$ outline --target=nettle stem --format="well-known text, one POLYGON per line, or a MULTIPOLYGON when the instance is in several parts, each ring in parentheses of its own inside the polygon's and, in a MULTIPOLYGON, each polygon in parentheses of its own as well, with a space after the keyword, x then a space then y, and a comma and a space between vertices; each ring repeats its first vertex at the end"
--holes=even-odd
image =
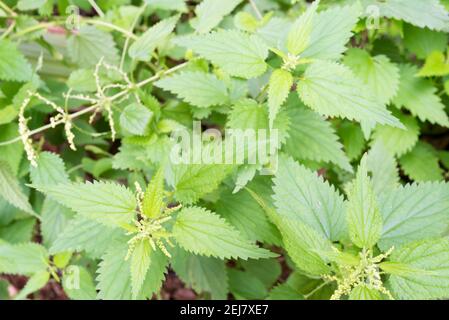
MULTIPOLYGON (((171 74, 185 67, 189 62, 185 62, 170 69, 161 72, 155 75, 136 84, 134 88, 141 88, 148 84, 153 82, 157 80, 166 75, 171 74)), ((86 108, 72 114, 68 115, 68 119, 72 120, 87 114, 94 112, 101 107, 100 103, 97 103, 86 108)), ((41 127, 31 131, 26 135, 26 138, 30 137, 34 135, 45 131, 54 127, 65 123, 66 122, 62 119, 55 122, 41 127)), ((131 90, 131 88, 127 88, 120 92, 109 98, 108 100, 112 102, 121 98, 128 94, 131 90)), ((4 142, 0 142, 0 146, 4 146, 16 143, 22 140, 21 135, 15 138, 4 142)))

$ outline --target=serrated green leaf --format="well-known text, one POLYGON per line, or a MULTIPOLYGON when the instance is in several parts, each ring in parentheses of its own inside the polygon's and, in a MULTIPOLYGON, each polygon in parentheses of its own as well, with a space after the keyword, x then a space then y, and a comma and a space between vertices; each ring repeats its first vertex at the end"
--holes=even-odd
POLYGON ((20 186, 19 182, 14 176, 9 166, 6 162, 0 161, 0 196, 13 206, 26 212, 32 215, 36 215, 28 201, 28 199, 23 192, 20 186))
POLYGON ((160 168, 153 177, 150 183, 145 192, 144 197, 142 204, 143 208, 143 214, 150 218, 157 218, 161 213, 165 206, 164 199, 164 172, 162 168, 160 168))
POLYGON ((222 259, 227 258, 240 258, 245 260, 249 258, 257 259, 277 256, 266 249, 260 248, 253 244, 242 236, 237 230, 217 215, 205 209, 199 207, 185 208, 179 213, 172 231, 174 237, 181 247, 190 252, 201 255, 218 257, 222 259))
POLYGON ((313 23, 320 0, 316 0, 307 9, 293 24, 289 33, 287 40, 287 48, 290 53, 296 56, 300 54, 309 46, 311 35, 313 28, 313 23))
POLYGON ((179 19, 179 16, 173 16, 173 17, 163 20, 158 23, 150 28, 134 42, 131 46, 129 50, 129 56, 134 59, 142 61, 150 61, 152 57, 153 52, 159 45, 163 44, 164 40, 171 34, 175 27, 179 19))
POLYGON ((400 65, 401 76, 399 90, 397 95, 392 102, 398 107, 404 107, 410 111, 413 115, 417 117, 422 121, 428 121, 431 123, 449 127, 449 119, 445 111, 444 105, 436 94, 436 89, 429 80, 416 77, 418 70, 417 66, 407 65, 400 65))
POLYGON ((401 167, 405 174, 415 181, 419 182, 426 181, 441 181, 443 178, 443 171, 439 164, 438 156, 436 150, 430 144, 420 141, 415 146, 411 151, 400 158, 399 161, 401 167))
POLYGON ((418 58, 423 59, 427 58, 432 52, 437 51, 443 51, 446 49, 448 41, 448 36, 446 33, 433 31, 427 28, 420 28, 407 24, 404 27, 404 44, 405 48, 414 53, 418 58))
POLYGON ((279 167, 274 179, 273 196, 275 206, 279 215, 293 220, 297 220, 312 228, 315 232, 325 239, 336 240, 340 239, 345 233, 345 226, 344 213, 345 207, 343 197, 332 186, 316 173, 312 172, 291 159, 282 157, 279 161, 279 167))
MULTIPOLYGON (((24 151, 22 145, 17 143, 0 147, 0 153, 4 156, 3 160, 8 163, 14 175, 18 175, 17 174, 19 170, 20 164, 24 151)), ((0 143, 17 137, 18 129, 18 125, 15 123, 10 123, 0 127, 0 143)), ((4 116, 0 110, 0 119, 8 119, 2 117, 4 116)), ((13 106, 12 109, 16 110, 13 106)))
POLYGON ((372 182, 368 176, 367 165, 367 157, 365 156, 362 160, 355 179, 348 188, 347 221, 349 233, 352 242, 361 248, 370 248, 374 246, 381 236, 382 228, 382 217, 379 211, 377 200, 373 188, 372 182))
POLYGON ((228 288, 228 278, 226 270, 225 262, 216 258, 200 256, 194 255, 184 250, 177 248, 172 260, 171 265, 176 273, 186 285, 192 288, 197 292, 206 292, 210 293, 213 300, 224 300, 227 298, 228 288))
POLYGON ((39 9, 41 7, 49 0, 19 0, 17 4, 17 8, 22 11, 33 10, 39 9))
POLYGON ((41 271, 45 271, 48 267, 48 254, 45 248, 38 244, 34 243, 29 243, 14 245, 0 243, 0 273, 16 274, 23 275, 30 275, 41 271))
POLYGON ((30 64, 25 58, 22 53, 20 53, 15 44, 8 40, 2 39, 0 42, 0 79, 8 81, 14 81, 25 82, 30 80, 32 76, 32 69, 30 64))
POLYGON ((195 9, 196 19, 191 20, 191 24, 198 33, 207 33, 219 24, 225 16, 231 13, 243 0, 229 0, 225 1, 219 0, 203 0, 195 9))
POLYGON ((344 62, 365 85, 367 85, 370 90, 376 96, 378 101, 387 105, 396 94, 399 86, 399 68, 394 63, 390 62, 389 58, 384 55, 372 57, 368 52, 361 49, 352 48, 348 50, 345 57, 344 62))
POLYGON ((113 183, 96 181, 92 183, 88 182, 84 184, 78 183, 49 185, 47 186, 35 186, 41 191, 54 200, 89 219, 91 219, 109 226, 117 226, 123 223, 129 222, 133 216, 137 205, 136 198, 130 190, 123 186, 113 183))
POLYGON ((429 55, 426 59, 424 66, 419 70, 418 76, 423 77, 434 77, 445 76, 449 74, 449 63, 447 59, 443 53, 438 51, 435 51, 429 55))
POLYGON ((380 292, 363 284, 361 284, 354 288, 349 295, 349 300, 381 300, 381 296, 380 292))
POLYGON ((173 93, 177 95, 186 102, 198 107, 205 108, 220 105, 224 105, 229 102, 229 98, 227 88, 225 83, 217 78, 215 75, 201 72, 184 72, 173 76, 162 79, 155 83, 156 86, 173 93))
POLYGON ((264 43, 255 35, 251 36, 243 32, 235 30, 222 30, 211 34, 191 36, 180 38, 176 41, 178 44, 193 50, 206 59, 210 60, 214 64, 218 66, 228 73, 233 76, 249 79, 257 77, 262 74, 267 70, 267 65, 264 60, 268 57, 268 49, 264 43))
POLYGON ((383 217, 383 227, 382 236, 378 244, 381 249, 387 250, 394 246, 402 245, 412 241, 436 237, 441 235, 447 230, 449 211, 449 186, 445 183, 428 183, 408 185, 394 190, 389 190, 381 194, 379 198, 379 209, 383 217))
POLYGON ((74 63, 83 68, 91 67, 95 66, 103 57, 106 63, 114 64, 119 60, 117 47, 111 34, 98 29, 92 26, 82 26, 78 31, 69 38, 68 43, 68 53, 74 63))
POLYGON ((288 136, 284 149, 287 153, 296 159, 329 162, 333 163, 345 170, 349 172, 353 171, 348 158, 343 151, 343 147, 330 123, 321 116, 314 112, 303 107, 297 106, 293 106, 286 109, 290 120, 290 127, 288 132, 288 136))
POLYGON ((269 84, 268 95, 269 117, 270 124, 270 128, 272 128, 277 115, 280 109, 287 98, 293 84, 293 77, 290 72, 282 69, 277 69, 272 73, 269 84))
POLYGON ((400 299, 438 299, 447 297, 449 293, 449 240, 445 238, 443 239, 420 241, 409 244, 394 251, 389 261, 403 264, 409 268, 420 270, 420 272, 409 272, 402 274, 392 274, 387 281, 387 285, 391 290, 393 295, 400 299))
POLYGON ((30 175, 32 183, 36 185, 43 185, 41 186, 52 185, 62 183, 69 183, 69 178, 65 170, 65 165, 63 161, 59 155, 53 153, 47 152, 41 152, 37 161, 37 167, 30 166, 30 175))
POLYGON ((75 300, 95 300, 97 295, 96 289, 91 275, 88 270, 80 266, 72 265, 67 267, 63 275, 62 284, 64 291, 70 299, 75 300))
POLYGON ((363 132, 361 128, 358 124, 347 121, 342 122, 337 129, 338 134, 340 137, 346 154, 350 160, 356 159, 361 156, 365 147, 365 143, 366 143, 363 132))
POLYGON ((397 164, 393 154, 388 151, 385 147, 382 142, 376 142, 373 146, 367 155, 367 166, 368 170, 371 174, 373 189, 376 194, 379 194, 383 192, 388 192, 388 190, 395 189, 399 184, 399 174, 397 164))
POLYGON ((41 289, 41 288, 45 286, 50 278, 50 273, 47 271, 41 271, 37 272, 29 278, 25 286, 17 295, 14 299, 16 300, 20 300, 24 299, 30 294, 41 289))
POLYGON ((120 124, 123 129, 130 133, 134 135, 138 135, 142 136, 147 132, 147 128, 153 117, 153 113, 147 108, 138 103, 132 103, 126 107, 123 111, 120 116, 120 124))
POLYGON ((131 257, 130 268, 131 276, 132 294, 133 298, 137 297, 141 289, 147 273, 150 267, 151 263, 151 249, 149 241, 147 239, 143 239, 137 243, 135 247, 131 257))
POLYGON ((236 300, 250 300, 263 299, 268 295, 267 289, 262 282, 262 281, 250 273, 239 270, 233 269, 228 269, 229 283, 229 288, 236 300))
POLYGON ((307 69, 302 79, 298 83, 297 89, 299 95, 305 104, 319 113, 325 116, 346 118, 350 120, 360 121, 367 121, 399 127, 401 127, 400 122, 390 114, 383 103, 379 102, 375 96, 369 91, 368 87, 359 82, 350 70, 346 67, 340 64, 326 61, 319 61, 311 64, 307 69))

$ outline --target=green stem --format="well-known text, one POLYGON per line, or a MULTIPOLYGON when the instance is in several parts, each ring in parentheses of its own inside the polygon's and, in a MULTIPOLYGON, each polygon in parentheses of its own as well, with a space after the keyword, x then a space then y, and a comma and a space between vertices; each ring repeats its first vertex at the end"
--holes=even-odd
POLYGON ((104 17, 104 13, 94 0, 88 0, 89 3, 97 13, 100 17, 104 17))
POLYGON ((259 20, 262 20, 263 18, 263 16, 261 12, 258 8, 254 0, 249 0, 249 2, 251 6, 255 12, 259 20))
MULTIPOLYGON (((181 64, 170 69, 155 75, 151 77, 136 84, 135 87, 138 88, 144 87, 146 85, 159 79, 163 76, 168 75, 177 71, 185 67, 189 63, 185 62, 186 63, 181 64)), ((69 114, 69 119, 72 120, 89 113, 93 112, 101 107, 100 102, 95 104, 70 115, 69 114)), ((46 125, 31 131, 26 137, 29 137, 47 130, 53 128, 64 123, 64 119, 51 124, 46 125)), ((130 88, 120 92, 109 98, 110 101, 114 101, 121 98, 129 93, 128 92, 134 88, 130 88)), ((9 145, 21 141, 21 137, 19 136, 15 138, 4 142, 0 142, 0 146, 9 145)))
POLYGON ((0 1, 0 7, 10 15, 14 17, 17 16, 17 13, 14 11, 2 1, 0 1))
POLYGON ((303 296, 306 300, 315 293, 330 283, 329 281, 325 281, 322 283, 314 289, 307 294, 303 296))

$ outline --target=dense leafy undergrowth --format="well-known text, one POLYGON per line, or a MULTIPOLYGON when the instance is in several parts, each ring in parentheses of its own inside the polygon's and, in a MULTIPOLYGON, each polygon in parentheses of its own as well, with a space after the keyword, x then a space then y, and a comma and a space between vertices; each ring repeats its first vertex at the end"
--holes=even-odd
POLYGON ((105 299, 195 298, 206 299, 449 299, 449 185, 445 182, 449 165, 449 115, 448 0, 325 0, 310 2, 302 0, 145 0, 1 0, 0 13, 0 299, 48 298, 105 299), (231 144, 232 157, 225 157, 225 146, 240 139, 241 144, 231 144), (173 282, 184 292, 173 295, 173 282))

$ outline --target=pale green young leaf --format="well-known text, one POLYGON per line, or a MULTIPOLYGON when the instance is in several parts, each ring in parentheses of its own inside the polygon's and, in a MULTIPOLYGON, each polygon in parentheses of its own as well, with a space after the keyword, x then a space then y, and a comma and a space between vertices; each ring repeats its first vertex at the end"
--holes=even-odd
POLYGON ((390 262, 404 264, 407 268, 417 270, 417 272, 396 273, 391 275, 386 283, 393 295, 399 299, 415 300, 418 299, 437 299, 446 298, 449 294, 449 241, 447 238, 414 242, 397 249, 393 253, 390 258, 390 262))
POLYGON ((177 248, 174 254, 171 263, 172 268, 185 284, 199 293, 204 292, 210 293, 212 299, 217 300, 224 300, 227 298, 228 288, 228 278, 226 270, 225 262, 216 258, 194 255, 184 250, 177 248))
POLYGON ((445 107, 440 98, 436 93, 437 90, 429 80, 417 77, 418 69, 416 66, 408 65, 401 65, 400 70, 401 75, 400 84, 397 96, 393 100, 394 104, 399 108, 403 106, 422 121, 428 121, 433 124, 438 124, 442 126, 449 127, 449 119, 445 111, 445 107))
POLYGON ((419 70, 418 76, 423 77, 440 77, 445 76, 449 74, 449 63, 446 57, 443 53, 444 52, 436 51, 429 55, 426 59, 424 66, 419 70))
POLYGON ((374 5, 378 9, 381 16, 405 21, 421 28, 427 27, 433 30, 444 31, 448 31, 449 21, 449 14, 445 8, 441 4, 439 0, 429 0, 425 1, 417 0, 387 0, 383 1, 375 0, 363 0, 365 7, 374 5))
POLYGON ((10 204, 19 209, 32 215, 36 215, 28 200, 27 196, 23 192, 19 182, 12 172, 9 166, 6 162, 0 160, 0 197, 7 201, 10 204))
POLYGON ((184 72, 162 79, 155 83, 156 86, 177 95, 186 102, 195 106, 203 108, 220 105, 226 105, 229 101, 229 97, 227 87, 225 83, 212 74, 200 72, 184 72))
POLYGON ((289 32, 287 40, 287 48, 290 53, 296 56, 300 54, 309 46, 311 35, 313 28, 313 23, 320 0, 317 0, 312 3, 302 15, 294 22, 289 32))
POLYGON ((62 284, 64 291, 70 299, 75 300, 95 300, 97 295, 95 285, 91 275, 84 267, 75 265, 71 265, 66 268, 63 275, 62 284))
POLYGON ((412 150, 400 158, 399 161, 401 167, 405 174, 413 180, 418 182, 427 181, 441 181, 443 178, 443 171, 440 166, 437 153, 433 146, 425 142, 419 141, 412 150))
POLYGON ((367 156, 363 157, 355 179, 350 184, 348 188, 348 196, 347 213, 346 217, 347 221, 350 238, 354 244, 361 248, 370 248, 374 246, 380 238, 382 230, 382 217, 380 213, 375 193, 374 192, 372 182, 368 175, 367 166, 367 156))
POLYGON ((132 103, 126 107, 123 111, 120 116, 120 124, 121 128, 134 135, 142 136, 147 132, 147 128, 153 117, 153 113, 149 109, 142 105, 138 103, 132 103))
POLYGON ((333 241, 341 239, 345 233, 345 220, 344 216, 345 208, 344 199, 334 187, 332 186, 316 173, 311 171, 289 158, 282 157, 279 161, 279 166, 274 179, 273 196, 275 207, 279 216, 300 221, 311 228, 322 237, 333 241))
POLYGON ((4 40, 0 40, 0 79, 7 81, 14 81, 25 82, 30 80, 32 76, 32 69, 30 64, 19 50, 18 50, 16 45, 8 40, 2 39, 4 40))
POLYGON ((361 13, 360 4, 351 2, 351 4, 343 7, 333 6, 326 10, 317 13, 313 21, 313 25, 309 45, 301 55, 301 57, 306 58, 329 60, 338 60, 347 49, 346 45, 352 36, 353 35, 352 31, 356 25, 361 13))
POLYGON ((173 17, 163 20, 158 23, 150 28, 134 42, 131 46, 129 50, 129 56, 134 59, 142 61, 150 61, 152 57, 153 52, 159 45, 163 44, 164 40, 171 34, 175 27, 179 19, 179 16, 173 16, 173 17))
POLYGON ((427 58, 432 52, 437 51, 442 51, 442 52, 446 50, 449 37, 447 33, 433 31, 427 28, 420 28, 407 24, 404 27, 404 44, 405 48, 415 54, 418 58, 423 59, 427 58))
POLYGON ((381 249, 388 250, 390 247, 405 244, 412 241, 441 236, 446 231, 449 224, 449 185, 443 182, 437 183, 425 183, 409 185, 381 193, 379 199, 379 209, 383 217, 383 227, 381 239, 378 244, 381 249))
POLYGON ((211 34, 190 36, 177 39, 175 43, 193 50, 203 57, 224 70, 226 72, 233 76, 249 79, 257 77, 264 73, 268 69, 265 60, 268 56, 268 48, 258 36, 254 35, 250 35, 240 31, 234 30, 222 30, 211 34))
POLYGON ((143 210, 143 214, 150 218, 157 218, 161 213, 165 206, 164 199, 164 172, 161 167, 155 174, 152 179, 145 192, 144 197, 142 204, 143 210))
POLYGON ((104 61, 111 64, 115 64, 119 60, 118 51, 113 38, 111 34, 98 29, 92 26, 83 26, 76 33, 70 36, 67 46, 69 55, 74 63, 83 68, 92 67, 94 66, 99 62, 102 57, 104 61))
POLYGON ((47 250, 41 245, 34 243, 27 243, 15 245, 3 243, 5 244, 0 243, 0 273, 23 275, 30 275, 47 269, 49 264, 47 250))
POLYGON ((318 114, 302 106, 289 106, 287 112, 291 124, 288 132, 288 136, 284 149, 287 153, 297 159, 330 162, 351 173, 353 170, 348 158, 343 150, 343 145, 341 144, 337 135, 331 124, 318 114))
POLYGON ((50 278, 50 274, 48 271, 44 270, 43 271, 39 271, 32 275, 28 280, 25 286, 14 298, 16 300, 21 300, 26 299, 26 297, 30 294, 39 290, 46 285, 48 281, 50 278))
POLYGON ((96 92, 96 84, 94 76, 92 69, 78 69, 80 70, 73 71, 70 75, 69 79, 67 81, 67 85, 73 90, 79 92, 96 92))
POLYGON ((130 268, 131 276, 132 294, 133 298, 137 297, 141 289, 147 273, 150 268, 151 264, 151 247, 149 242, 146 238, 137 243, 135 247, 131 257, 130 268))
POLYGON ((268 100, 269 114, 270 128, 272 128, 277 115, 279 111, 283 104, 286 100, 293 84, 293 77, 291 73, 285 70, 281 69, 276 69, 272 74, 270 78, 268 93, 268 100))
POLYGON ((224 1, 220 0, 203 0, 195 9, 196 18, 190 21, 192 25, 197 32, 201 34, 207 33, 217 26, 222 20, 226 16, 232 12, 243 0, 228 0, 224 1))
POLYGON ((277 256, 266 249, 260 248, 245 238, 232 226, 219 216, 205 209, 198 207, 185 208, 179 213, 172 231, 174 238, 182 248, 192 253, 207 256, 218 257, 222 259, 229 258, 240 258, 245 260, 249 258, 257 259, 277 256))
POLYGON ((365 50, 353 48, 348 50, 344 59, 344 62, 364 84, 368 86, 369 90, 374 93, 378 101, 387 105, 396 94, 399 86, 399 69, 395 64, 390 61, 388 57, 382 55, 373 57, 365 50))
POLYGON ((392 116, 383 103, 378 101, 376 97, 370 92, 368 87, 360 82, 346 66, 337 63, 325 61, 318 61, 311 64, 307 69, 302 79, 298 83, 297 90, 299 95, 305 104, 322 115, 330 117, 340 117, 361 122, 362 121, 367 121, 399 127, 403 127, 397 119, 392 116))
POLYGON ((349 300, 381 300, 381 296, 380 292, 363 284, 360 284, 352 290, 349 296, 349 300))
POLYGON ((123 186, 115 183, 94 181, 96 182, 63 184, 59 184, 43 186, 36 186, 38 190, 43 192, 52 199, 85 217, 110 226, 117 226, 123 223, 129 222, 133 217, 137 204, 135 196, 130 190, 123 186))

